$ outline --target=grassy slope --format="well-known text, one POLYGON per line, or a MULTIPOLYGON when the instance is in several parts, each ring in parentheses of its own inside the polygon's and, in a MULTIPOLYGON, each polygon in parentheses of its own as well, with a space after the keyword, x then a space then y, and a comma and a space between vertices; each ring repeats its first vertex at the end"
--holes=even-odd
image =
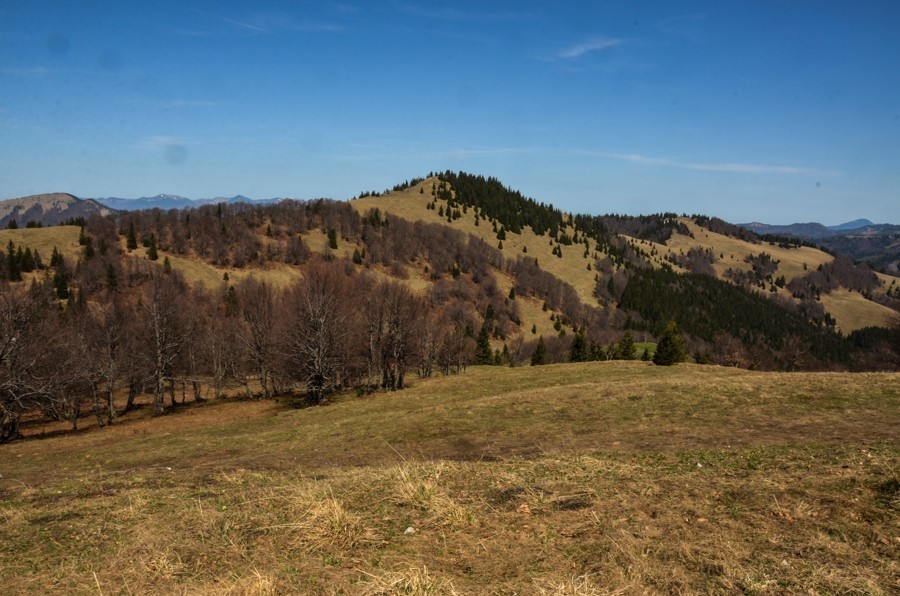
POLYGON ((80 233, 80 226, 53 226, 44 228, 22 228, 14 230, 0 229, 0 249, 5 251, 10 239, 16 246, 29 247, 33 250, 37 249, 45 265, 49 264, 54 246, 61 252, 66 262, 73 266, 78 260, 81 250, 78 240, 80 233))
MULTIPOLYGON (((749 270, 745 257, 766 252, 780 262, 776 276, 783 275, 789 281, 833 260, 831 255, 814 248, 802 247, 788 249, 765 243, 758 245, 712 232, 695 224, 690 219, 682 218, 695 237, 676 234, 664 245, 635 239, 648 254, 654 247, 659 254, 654 260, 654 266, 661 266, 664 255, 684 253, 696 246, 712 249, 715 254, 723 258, 713 266, 720 277, 730 268, 749 270)), ((551 253, 553 247, 545 236, 537 237, 528 228, 520 235, 508 234, 503 247, 504 255, 511 260, 522 254, 522 248, 526 245, 529 257, 537 257, 541 267, 574 285, 584 303, 596 304, 593 291, 595 285, 594 272, 587 270, 587 264, 593 261, 592 255, 584 259, 582 245, 563 247, 563 259, 558 258, 551 253)), ((425 205, 434 199, 430 193, 434 179, 428 179, 418 185, 400 192, 392 192, 380 197, 369 197, 351 202, 361 214, 376 207, 385 212, 395 214, 408 220, 447 224, 447 220, 438 216, 438 212, 426 209, 425 205)), ((824 307, 838 321, 838 327, 846 333, 865 326, 883 325, 887 309, 856 294, 852 300, 839 291, 829 298, 823 298, 824 307)), ((477 235, 493 246, 498 242, 489 222, 482 221, 477 227, 471 211, 450 225, 464 232, 477 235)), ((541 328, 540 318, 523 320, 528 330, 535 320, 541 328)), ((790 291, 781 288, 780 293, 790 298, 790 291)))
MULTIPOLYGON (((594 272, 587 270, 587 264, 594 264, 591 256, 583 257, 584 245, 562 246, 563 258, 551 254, 553 249, 548 236, 537 236, 528 227, 520 234, 508 233, 502 250, 505 258, 513 261, 520 256, 536 258, 542 268, 573 285, 584 303, 597 304, 592 292, 595 286, 594 272), (523 253, 523 248, 527 248, 527 253, 523 253)), ((455 229, 478 236, 492 246, 499 246, 490 220, 481 220, 478 226, 474 225, 474 211, 470 210, 459 219, 448 224, 446 217, 439 217, 437 208, 433 211, 425 208, 434 198, 431 194, 431 186, 437 182, 437 178, 429 178, 417 185, 399 192, 391 192, 379 197, 367 197, 350 201, 358 213, 365 213, 376 207, 383 212, 396 215, 410 221, 420 221, 448 225, 455 229), (419 191, 424 187, 424 194, 419 191)), ((446 207, 446 202, 438 200, 437 207, 446 207)))
MULTIPOLYGON (((764 251, 780 262, 775 276, 784 275, 788 283, 796 277, 802 277, 805 273, 833 260, 832 256, 820 250, 808 247, 784 248, 766 243, 757 245, 715 233, 698 226, 688 219, 681 219, 694 234, 694 238, 677 234, 664 246, 655 245, 664 255, 666 250, 676 254, 680 251, 686 252, 693 247, 711 248, 717 257, 724 256, 713 266, 721 277, 728 268, 750 270, 750 265, 744 260, 747 255, 758 255, 764 251)), ((854 293, 843 290, 837 290, 831 294, 822 296, 822 304, 837 322, 837 327, 845 333, 867 326, 884 326, 886 317, 893 311, 854 293)), ((879 274, 879 278, 889 284, 892 278, 879 274)), ((790 291, 782 288, 779 293, 790 298, 790 291)))
POLYGON ((403 582, 468 593, 533 593, 802 591, 887 593, 896 588, 900 543, 897 532, 900 399, 897 374, 773 374, 686 365, 665 369, 631 361, 515 369, 473 368, 464 376, 416 382, 408 391, 358 400, 346 398, 328 407, 293 410, 271 402, 210 403, 163 417, 123 421, 111 428, 4 445, 0 489, 0 579, 9 591, 267 593, 276 591, 402 593, 403 582))

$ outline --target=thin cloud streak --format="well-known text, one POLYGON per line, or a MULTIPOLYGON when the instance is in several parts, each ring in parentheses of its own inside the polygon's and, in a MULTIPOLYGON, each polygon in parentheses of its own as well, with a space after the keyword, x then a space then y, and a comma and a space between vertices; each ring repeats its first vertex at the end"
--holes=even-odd
POLYGON ((556 57, 562 59, 575 59, 590 53, 600 51, 621 45, 622 41, 618 39, 599 36, 586 42, 572 46, 557 53, 556 57))
POLYGON ((616 159, 645 165, 671 167, 699 171, 756 174, 781 174, 796 175, 825 174, 834 175, 838 172, 824 171, 819 169, 802 167, 773 165, 748 164, 740 163, 703 163, 687 162, 666 158, 651 157, 638 154, 629 154, 580 152, 584 154, 616 159))
POLYGON ((177 99, 173 100, 162 102, 157 105, 157 109, 161 110, 165 110, 187 108, 208 108, 220 105, 216 102, 205 100, 188 100, 177 99))
POLYGON ((142 149, 155 149, 173 146, 189 146, 199 144, 198 142, 190 139, 185 139, 177 137, 164 135, 152 135, 141 138, 132 147, 142 149))
POLYGON ((413 16, 438 20, 453 21, 509 21, 529 18, 533 18, 535 15, 528 13, 511 12, 489 13, 469 12, 453 8, 427 8, 411 5, 398 5, 397 9, 413 16))
POLYGON ((24 77, 42 77, 49 73, 49 71, 46 67, 38 66, 39 67, 19 68, 7 68, 9 67, 0 68, 0 75, 4 75, 24 77))
MULTIPOLYGON (((192 9, 195 13, 215 20, 253 35, 272 35, 284 32, 342 32, 344 28, 336 24, 324 22, 302 22, 280 14, 264 13, 238 18, 196 9, 192 9)), ((205 32, 193 30, 182 30, 178 33, 186 35, 198 36, 206 34, 205 32)))

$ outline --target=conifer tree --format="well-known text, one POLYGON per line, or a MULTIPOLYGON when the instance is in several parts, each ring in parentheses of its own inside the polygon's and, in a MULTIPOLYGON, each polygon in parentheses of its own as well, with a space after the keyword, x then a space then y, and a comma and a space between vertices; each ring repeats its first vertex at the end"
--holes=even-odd
POLYGON ((543 339, 543 336, 539 336, 538 342, 531 356, 531 366, 544 365, 548 363, 548 359, 546 351, 546 346, 543 339))
POLYGON ((584 334, 577 331, 570 347, 570 362, 585 362, 589 360, 589 347, 584 334))
POLYGON ((105 285, 108 291, 113 292, 117 290, 118 286, 117 274, 114 265, 110 262, 107 267, 105 285))
POLYGON ((631 331, 629 329, 618 342, 616 348, 617 358, 625 360, 633 360, 637 357, 636 348, 631 331))
POLYGON ((158 260, 158 253, 156 240, 155 235, 151 235, 147 252, 147 256, 149 260, 154 261, 158 260))
POLYGON ((668 366, 676 364, 685 360, 685 346, 678 330, 677 325, 673 322, 669 322, 659 342, 655 353, 653 359, 654 364, 668 366))
POLYGON ((482 326, 476 341, 476 345, 475 364, 482 365, 489 364, 493 364, 493 351, 491 350, 489 332, 489 325, 487 319, 482 326))
POLYGON ((138 246, 137 239, 133 222, 129 223, 129 227, 126 238, 126 247, 129 252, 137 249, 138 246))

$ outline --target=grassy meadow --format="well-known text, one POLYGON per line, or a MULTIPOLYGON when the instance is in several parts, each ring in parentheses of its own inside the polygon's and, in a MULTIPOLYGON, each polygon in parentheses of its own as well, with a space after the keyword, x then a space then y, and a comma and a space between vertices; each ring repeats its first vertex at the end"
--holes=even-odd
POLYGON ((65 433, 53 425, 33 425, 23 430, 29 439, 0 447, 0 580, 7 593, 389 594, 810 593, 895 593, 900 586, 900 444, 900 374, 777 374, 683 364, 669 369, 638 362, 607 362, 518 368, 474 367, 462 376, 415 380, 406 391, 362 397, 338 396, 324 407, 297 409, 289 402, 227 399, 186 406, 153 419, 145 407, 105 429, 92 428, 87 417, 79 433, 65 433))
POLYGON ((5 251, 10 241, 16 246, 28 247, 38 251, 45 266, 49 264, 55 246, 66 261, 73 266, 78 260, 81 253, 81 247, 78 242, 80 233, 80 226, 51 226, 44 228, 30 228, 4 229, 0 230, 0 248, 5 251))

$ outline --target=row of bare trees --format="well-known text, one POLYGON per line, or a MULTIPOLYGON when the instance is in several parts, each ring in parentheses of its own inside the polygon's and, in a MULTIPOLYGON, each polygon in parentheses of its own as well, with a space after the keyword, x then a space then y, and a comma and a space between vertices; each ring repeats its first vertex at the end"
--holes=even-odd
POLYGON ((135 406, 138 396, 147 395, 154 412, 161 413, 187 399, 201 400, 225 395, 227 389, 241 389, 255 399, 298 390, 312 403, 320 404, 330 391, 354 385, 366 391, 403 389, 410 371, 426 377, 438 370, 448 373, 463 371, 475 347, 470 331, 474 315, 457 303, 432 309, 404 283, 378 278, 343 261, 316 260, 308 265, 299 279, 284 289, 252 277, 212 292, 200 286, 190 289, 176 273, 149 262, 129 278, 142 277, 139 285, 96 293, 88 299, 61 304, 49 283, 0 284, 0 443, 19 437, 21 421, 33 412, 68 421, 75 427, 84 410, 91 407, 101 427, 135 406))

